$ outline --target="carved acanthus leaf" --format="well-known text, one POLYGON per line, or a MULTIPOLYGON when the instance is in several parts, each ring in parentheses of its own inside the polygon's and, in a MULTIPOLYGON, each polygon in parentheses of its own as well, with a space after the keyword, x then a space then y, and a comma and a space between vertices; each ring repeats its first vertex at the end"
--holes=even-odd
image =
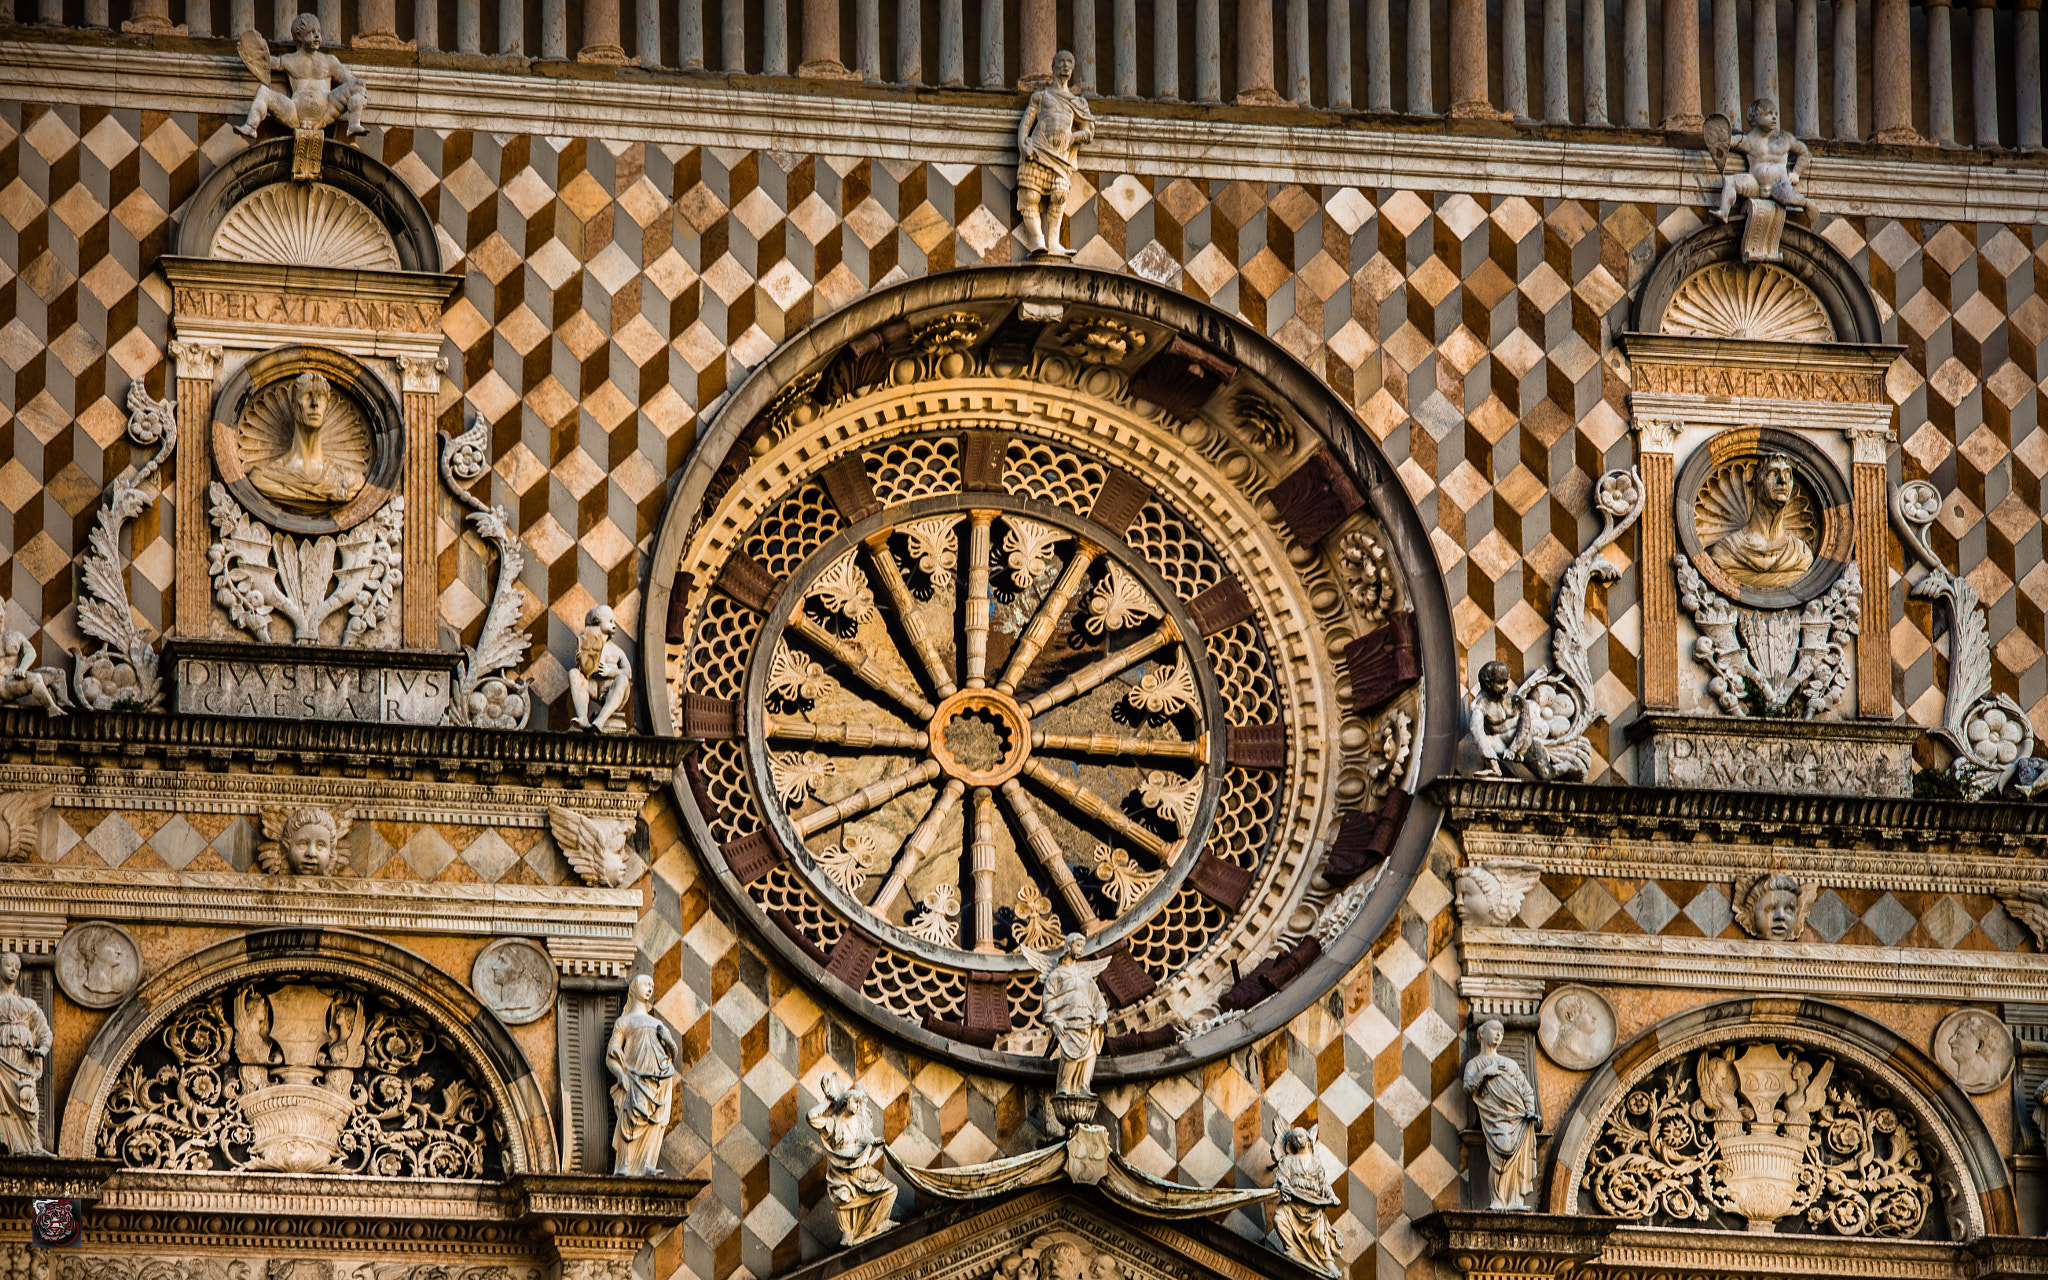
POLYGON ((1859 566, 1852 560, 1829 590, 1797 611, 1740 609, 1706 584, 1682 553, 1673 559, 1680 605, 1691 613, 1699 633, 1692 655, 1712 672, 1706 691, 1725 715, 1812 719, 1826 712, 1846 693, 1849 679, 1846 645, 1859 628, 1861 587, 1859 566))
POLYGON ((218 481, 209 486, 211 513, 219 538, 207 551, 217 598, 236 625, 266 640, 274 611, 290 622, 295 642, 319 643, 324 623, 338 611, 348 612, 339 643, 351 646, 384 622, 391 612, 394 590, 399 583, 404 498, 395 495, 370 519, 343 533, 300 538, 277 532, 254 522, 218 481))
POLYGON ((17 863, 34 861, 39 855, 42 819, 55 802, 55 788, 39 788, 0 795, 0 862, 17 863))
POLYGON ((1052 569, 1055 544, 1069 536, 1057 528, 1027 519, 1012 517, 1006 521, 1007 528, 1002 548, 1015 586, 1019 590, 1027 589, 1052 569))
POLYGON ((1082 627, 1091 634, 1100 636, 1107 632, 1135 626, 1148 619, 1162 616, 1161 611, 1141 585, 1120 566, 1112 563, 1089 598, 1088 615, 1081 620, 1082 627))
POLYGON ((939 517, 907 523, 901 526, 915 564, 930 580, 935 587, 949 587, 952 583, 957 561, 957 519, 950 517, 939 517))
POLYGON ((1182 779, 1155 769, 1145 776, 1139 789, 1142 802, 1172 822, 1180 834, 1185 835, 1194 821, 1199 807, 1203 789, 1201 777, 1182 779))
POLYGON ((524 560, 522 544, 511 531, 507 513, 502 506, 487 506, 462 487, 485 472, 488 435, 481 417, 459 437, 442 436, 440 464, 444 485, 469 509, 466 518, 480 536, 497 551, 498 563, 493 595, 475 646, 465 648, 465 657, 455 671, 448 715, 449 723, 482 728, 523 729, 529 720, 534 699, 528 682, 515 679, 508 674, 527 654, 531 640, 518 626, 522 600, 516 585, 524 560))
POLYGON ((1198 696, 1192 668, 1182 660, 1171 667, 1155 667, 1146 673, 1127 695, 1129 706, 1156 715, 1172 715, 1196 704, 1198 696))
POLYGON ((812 596, 821 601, 826 608, 857 624, 875 617, 877 612, 874 595, 865 574, 856 561, 856 552, 849 551, 830 565, 816 580, 812 596))

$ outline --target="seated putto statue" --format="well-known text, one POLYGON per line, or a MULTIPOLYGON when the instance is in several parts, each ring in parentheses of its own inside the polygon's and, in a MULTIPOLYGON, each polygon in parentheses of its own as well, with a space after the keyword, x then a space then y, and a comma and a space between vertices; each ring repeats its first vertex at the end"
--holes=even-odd
POLYGON ((260 83, 245 122, 235 131, 253 139, 264 120, 273 117, 296 131, 321 130, 341 119, 350 138, 368 133, 359 118, 368 101, 368 88, 350 73, 335 56, 322 52, 322 33, 318 18, 302 12, 290 26, 296 50, 281 57, 271 55, 265 39, 252 29, 242 34, 238 51, 244 63, 260 83), (271 86, 273 71, 285 73, 290 93, 281 93, 271 86))
POLYGON ((1542 781, 1574 781, 1583 777, 1583 769, 1574 761, 1554 758, 1547 747, 1529 698, 1515 688, 1512 673, 1505 663, 1495 659, 1482 665, 1468 704, 1467 735, 1478 758, 1472 772, 1480 777, 1520 778, 1517 768, 1542 781))
POLYGON ((1743 247, 1743 261, 1778 261, 1785 210, 1804 211, 1810 207, 1799 186, 1812 155, 1800 138, 1779 127, 1779 108, 1772 98, 1759 98, 1750 105, 1747 115, 1748 130, 1736 134, 1726 116, 1717 113, 1707 118, 1703 131, 1718 172, 1724 168, 1728 152, 1739 154, 1745 165, 1741 171, 1723 176, 1716 214, 1723 222, 1731 219, 1737 197, 1748 198, 1751 226, 1743 247))
POLYGON ((58 668, 36 666, 36 651, 26 635, 18 630, 0 631, 0 706, 40 707, 50 717, 62 716, 71 704, 62 673, 58 668))
POLYGON ((889 1228, 897 1189, 881 1169, 886 1147, 874 1124, 874 1112, 868 1092, 857 1081, 842 1088, 837 1075, 828 1073, 820 1080, 824 1099, 807 1114, 808 1123, 819 1132, 826 1155, 825 1182, 845 1247, 858 1244, 889 1228))
POLYGON ((309 371, 296 376, 289 396, 291 439, 286 451, 249 469, 249 480, 257 490, 286 508, 318 510, 329 509, 351 500, 365 485, 364 472, 322 450, 322 430, 330 413, 334 395, 332 384, 322 374, 309 371))
POLYGON ((1079 148, 1093 139, 1094 121, 1084 99, 1068 87, 1076 66, 1075 54, 1061 50, 1052 61, 1053 84, 1034 92, 1020 121, 1017 134, 1019 157, 1016 201, 1027 249, 1033 256, 1068 257, 1072 252, 1061 243, 1060 234, 1065 202, 1078 159, 1079 148))
POLYGON ((576 666, 569 673, 574 727, 601 733, 622 734, 630 730, 630 712, 627 706, 632 680, 626 653, 614 640, 618 627, 615 612, 608 606, 597 606, 589 610, 578 642, 576 666), (593 700, 598 704, 595 715, 591 711, 593 700))

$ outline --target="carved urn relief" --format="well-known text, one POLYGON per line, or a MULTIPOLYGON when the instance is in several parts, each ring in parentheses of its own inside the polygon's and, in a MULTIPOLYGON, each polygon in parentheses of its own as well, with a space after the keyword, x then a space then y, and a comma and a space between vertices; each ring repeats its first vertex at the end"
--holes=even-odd
POLYGON ((1887 464, 1897 436, 1886 374, 1902 348, 1876 344, 1877 322, 1867 290, 1847 262, 1818 236, 1787 226, 1777 262, 1741 261, 1736 227, 1699 231, 1675 247, 1649 276, 1626 345, 1646 502, 1641 524, 1644 616, 1640 779, 1662 785, 1874 795, 1906 794, 1915 727, 1894 727, 1886 586, 1889 582, 1887 464))

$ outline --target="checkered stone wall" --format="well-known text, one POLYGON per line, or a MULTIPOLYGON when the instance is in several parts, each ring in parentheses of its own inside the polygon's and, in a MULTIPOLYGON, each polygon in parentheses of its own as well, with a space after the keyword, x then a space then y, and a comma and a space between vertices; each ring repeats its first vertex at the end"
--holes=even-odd
MULTIPOLYGON (((458 130, 383 128, 361 141, 421 195, 461 286, 446 315, 444 430, 475 413, 491 424, 492 472, 475 491, 507 508, 530 554, 521 582, 534 676, 559 726, 576 630, 591 603, 612 602, 636 633, 645 551, 702 414, 792 333, 864 293, 917 275, 1015 257, 1009 169, 952 164, 944 154, 883 160, 458 130)), ((1073 183, 1070 239, 1082 264, 1152 278, 1245 317, 1352 402, 1422 513, 1448 584, 1462 660, 1504 659, 1521 674, 1544 662, 1551 596, 1562 568, 1593 537, 1592 478, 1635 460, 1627 425, 1628 372, 1615 347, 1635 288, 1658 256, 1701 221, 1689 206, 1240 181, 1195 167, 1174 176, 1089 170, 1073 183)), ((226 117, 0 101, 0 587, 7 626, 28 632, 48 662, 77 647, 75 565, 109 480, 142 459, 122 433, 129 382, 164 391, 168 292, 152 268, 182 203, 239 141, 226 117)), ((801 1120, 828 1068, 866 1081, 899 1152, 965 1162, 1037 1142, 1030 1093, 865 1040, 723 924, 665 806, 639 942, 690 1063, 667 1165, 712 1179, 689 1223, 655 1250, 651 1280, 765 1275, 825 1250, 815 1147, 801 1120)), ((1338 991, 1255 1051, 1109 1098, 1128 1150, 1148 1170, 1196 1182, 1263 1182, 1274 1123, 1319 1122, 1356 1277, 1403 1274, 1421 1255, 1409 1221, 1456 1199, 1458 1010, 1442 868, 1419 880, 1398 923, 1338 991)), ((2048 247, 2043 227, 1822 216, 1819 228, 1871 281, 1888 337, 1909 349, 1890 377, 1901 406, 1902 470, 1948 492, 1936 548, 1978 586, 1995 635, 1994 682, 2048 727, 2040 486, 2048 455, 2039 412, 2048 308, 2036 295, 2048 247)), ((1922 724, 1938 719, 1946 646, 1895 573, 1890 584, 1897 699, 1922 724)), ((1603 711, 1619 723, 1633 714, 1639 657, 1638 586, 1628 575, 1592 601, 1607 638, 1590 655, 1603 711)), ((492 566, 445 499, 438 524, 439 588, 449 643, 475 639, 492 566)), ((160 505, 132 524, 131 596, 149 626, 162 625, 175 533, 160 505)), ((163 824, 126 855, 235 863, 235 839, 163 824)), ((358 872, 440 876, 406 855, 413 835, 377 833, 398 861, 365 855, 358 872)), ((1597 769, 1633 773, 1620 736, 1596 725, 1597 769)), ((1847 938, 1882 905, 1843 901, 1847 938)), ((1995 946, 1995 910, 1957 905, 1995 946)), ((1934 904, 1896 903, 1933 937, 1934 904)), ((1660 887, 1680 916, 1703 903, 1660 887)), ((1633 535, 1607 553, 1629 568, 1633 535)), ((1644 887, 1607 887, 1625 905, 1644 887)))

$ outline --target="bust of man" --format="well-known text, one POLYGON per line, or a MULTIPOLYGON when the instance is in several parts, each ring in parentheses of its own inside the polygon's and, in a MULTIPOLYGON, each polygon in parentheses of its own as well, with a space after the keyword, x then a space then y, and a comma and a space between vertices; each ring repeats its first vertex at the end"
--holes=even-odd
POLYGON ((1791 508, 1799 493, 1791 459, 1782 453, 1766 452, 1758 457, 1748 488, 1749 508, 1744 524, 1721 537, 1708 550, 1709 557, 1729 576, 1742 584, 1765 588, 1786 586, 1796 581, 1813 566, 1815 550, 1790 525, 1791 508))
POLYGON ((334 394, 331 383, 322 375, 311 371, 300 374, 292 384, 289 400, 292 439, 286 451, 250 469, 248 478, 258 491, 284 507, 322 511, 350 500, 361 490, 366 476, 354 467, 325 454, 321 434, 332 409, 334 394))

